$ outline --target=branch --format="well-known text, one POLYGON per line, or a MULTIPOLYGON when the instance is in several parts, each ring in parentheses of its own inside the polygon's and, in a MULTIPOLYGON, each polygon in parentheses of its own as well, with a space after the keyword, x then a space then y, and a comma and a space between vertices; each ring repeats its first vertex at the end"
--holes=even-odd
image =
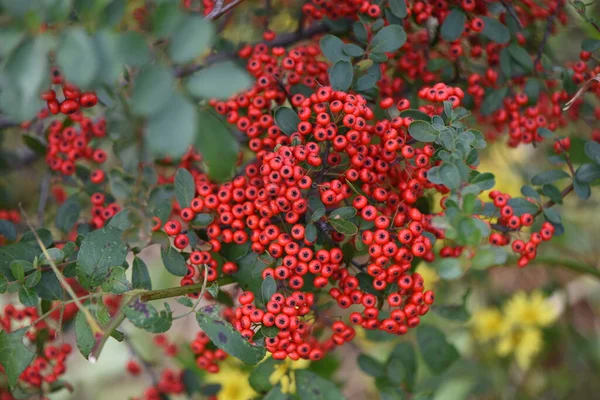
POLYGON ((554 25, 554 21, 556 17, 558 10, 558 6, 550 16, 547 23, 542 40, 538 49, 537 55, 533 65, 537 65, 541 60, 542 55, 547 42, 554 25))
POLYGON ((244 1, 245 0, 235 0, 228 4, 223 7, 224 0, 217 0, 214 9, 204 18, 211 20, 217 19, 244 1))
POLYGON ((523 29, 524 27, 517 14, 513 7, 505 0, 500 0, 501 3, 509 14, 517 23, 520 29, 523 29))

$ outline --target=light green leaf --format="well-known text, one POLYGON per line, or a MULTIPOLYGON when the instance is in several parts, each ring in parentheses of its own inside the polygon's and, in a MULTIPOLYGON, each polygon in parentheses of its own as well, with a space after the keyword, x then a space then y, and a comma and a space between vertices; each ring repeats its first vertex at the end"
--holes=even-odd
POLYGON ((194 96, 206 99, 215 99, 226 100, 230 98, 234 95, 250 88, 254 84, 254 79, 242 68, 230 61, 227 61, 222 63, 210 65, 210 66, 197 72, 188 78, 185 83, 187 90, 194 96))

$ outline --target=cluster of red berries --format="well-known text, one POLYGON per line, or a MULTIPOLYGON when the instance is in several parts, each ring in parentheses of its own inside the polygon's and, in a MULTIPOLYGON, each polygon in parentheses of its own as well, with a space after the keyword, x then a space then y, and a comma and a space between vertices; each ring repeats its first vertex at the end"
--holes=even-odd
POLYGON ((100 192, 96 192, 90 196, 90 198, 92 205, 91 213, 92 217, 90 224, 94 229, 98 229, 104 226, 105 222, 111 218, 121 210, 121 208, 119 204, 115 202, 108 203, 105 195, 100 192))
MULTIPOLYGON (((268 253, 274 260, 274 264, 263 269, 262 277, 272 276, 283 289, 293 291, 289 297, 278 291, 262 310, 251 304, 254 299, 252 293, 243 293, 232 324, 250 340, 260 327, 277 327, 279 334, 266 339, 267 349, 279 358, 320 358, 324 353, 354 337, 354 330, 338 320, 333 328, 313 307, 313 294, 301 292, 308 277, 316 288, 337 284, 328 292, 342 308, 361 303, 365 310, 352 314, 350 322, 374 329, 400 334, 417 325, 433 301, 433 293, 425 291, 422 276, 410 272, 414 257, 433 260, 432 244, 425 232, 440 235, 431 225, 431 216, 422 214, 414 205, 428 188, 447 193, 447 188, 428 182, 427 175, 435 149, 431 146, 412 147, 408 127, 413 119, 399 117, 370 124, 374 116, 363 97, 322 87, 297 103, 299 120, 296 131, 270 152, 261 148, 257 153, 257 162, 247 165, 242 173, 230 182, 218 185, 212 183, 200 172, 192 170, 198 197, 162 226, 164 231, 173 238, 175 247, 184 250, 190 243, 185 228, 199 214, 211 214, 214 220, 204 230, 211 250, 192 250, 188 259, 188 275, 181 280, 183 285, 203 280, 202 266, 208 266, 210 282, 218 277, 216 253, 220 251, 223 243, 243 244, 250 242, 252 251, 258 254, 268 253), (332 217, 324 215, 314 222, 329 243, 330 249, 315 249, 313 237, 307 237, 307 213, 314 213, 309 198, 316 195, 327 209, 332 210, 349 201, 365 225, 362 235, 339 233, 332 228, 332 217), (357 272, 343 262, 343 252, 335 244, 345 240, 347 235, 353 243, 361 242, 368 247, 370 261, 357 272), (391 292, 385 301, 390 311, 389 317, 379 312, 377 297, 366 294, 355 275, 363 270, 373 278, 373 288, 382 291, 390 284, 398 285, 398 289, 391 292), (331 326, 333 334, 326 342, 319 342, 311 335, 315 324, 331 326), (315 317, 313 324, 302 321, 311 312, 315 317)), ((432 113, 446 100, 459 104, 462 91, 442 84, 423 91, 422 97, 439 105, 423 107, 424 111, 432 113)), ((239 266, 228 260, 221 267, 223 274, 235 272, 239 266)), ((162 225, 156 220, 155 230, 162 225)))
POLYGON ((534 215, 528 213, 524 213, 519 216, 515 215, 513 208, 509 204, 510 196, 495 190, 489 193, 495 207, 499 209, 500 216, 498 217, 497 222, 500 226, 506 228, 506 232, 495 232, 490 235, 489 240, 490 244, 497 246, 504 246, 510 244, 514 252, 520 255, 518 262, 518 267, 524 267, 532 260, 536 258, 538 245, 544 241, 550 240, 553 236, 556 228, 549 222, 543 223, 539 232, 532 232, 529 236, 529 240, 525 241, 521 239, 512 240, 511 233, 519 231, 523 227, 528 227, 532 225, 535 219, 534 215))
POLYGON ((61 113, 65 115, 70 115, 80 110, 80 107, 87 108, 95 106, 98 101, 97 95, 93 92, 83 92, 74 84, 65 82, 59 70, 54 68, 51 74, 51 82, 55 85, 61 85, 62 94, 64 98, 60 101, 59 100, 54 89, 50 89, 41 95, 42 100, 46 101, 49 112, 54 115, 61 113))
POLYGON ((69 344, 63 344, 59 346, 52 344, 56 335, 56 331, 47 324, 44 320, 38 321, 39 316, 36 307, 19 307, 9 304, 4 307, 3 313, 0 317, 0 326, 4 331, 9 333, 24 327, 29 327, 25 335, 26 339, 32 342, 36 342, 37 335, 42 331, 46 331, 48 339, 43 341, 43 347, 33 361, 21 374, 19 378, 22 384, 31 386, 37 388, 41 387, 43 383, 50 383, 54 382, 67 371, 65 364, 67 356, 71 353, 72 349, 69 344))
POLYGON ((131 400, 161 400, 170 395, 178 396, 185 392, 185 387, 183 379, 183 371, 178 371, 170 368, 166 368, 161 373, 157 385, 147 388, 144 392, 142 397, 135 397, 131 400))

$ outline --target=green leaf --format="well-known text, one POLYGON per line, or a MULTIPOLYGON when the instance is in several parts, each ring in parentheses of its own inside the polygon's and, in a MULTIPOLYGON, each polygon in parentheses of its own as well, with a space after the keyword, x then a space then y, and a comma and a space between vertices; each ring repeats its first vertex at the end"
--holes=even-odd
POLYGON ((306 225, 305 234, 305 239, 312 243, 316 240, 317 236, 317 229, 313 222, 306 225))
POLYGON ((589 159, 595 162, 596 164, 600 164, 600 144, 594 141, 587 141, 584 146, 584 149, 585 153, 589 159))
POLYGON ((462 275, 463 271, 460 262, 457 258, 439 258, 435 263, 436 269, 438 274, 442 279, 449 280, 453 280, 458 278, 462 275))
POLYGON ((400 112, 400 116, 404 118, 411 118, 416 121, 424 121, 430 123, 431 123, 432 117, 427 114, 426 114, 421 111, 413 109, 409 109, 400 112))
POLYGON ((418 367, 416 353, 412 344, 407 342, 403 342, 398 344, 392 351, 388 363, 392 360, 400 360, 404 368, 403 382, 406 384, 408 392, 412 392, 415 383, 418 367))
POLYGON ((520 216, 525 213, 534 214, 538 211, 538 207, 536 204, 532 203, 527 200, 523 198, 511 198, 508 203, 513 209, 514 215, 520 216))
POLYGON ((261 393, 267 392, 273 388, 273 384, 270 383, 269 379, 271 375, 275 370, 278 365, 282 362, 271 357, 269 357, 259 364, 253 369, 251 373, 248 381, 254 390, 261 393))
POLYGON ((89 355, 92 351, 96 343, 96 340, 84 314, 80 310, 75 317, 75 327, 76 343, 79 350, 82 355, 87 359, 89 355))
POLYGON ((339 389, 330 381, 325 379, 311 371, 307 370, 298 370, 295 372, 296 376, 296 382, 297 394, 300 400, 345 400, 345 398, 339 389))
POLYGON ((596 164, 582 164, 577 170, 575 176, 576 180, 582 183, 590 183, 600 178, 600 165, 596 164))
POLYGON ((360 57, 364 55, 364 49, 359 46, 356 45, 351 43, 344 44, 343 51, 346 55, 353 57, 360 57))
POLYGON ((483 173, 476 175, 472 180, 471 178, 470 183, 475 184, 483 191, 488 190, 494 187, 495 185, 495 177, 493 174, 489 173, 485 172, 487 173, 483 173))
POLYGON ((257 364, 264 358, 266 351, 264 347, 254 346, 237 331, 233 326, 218 315, 218 307, 212 306, 203 307, 195 316, 200 327, 217 347, 223 350, 230 355, 239 359, 245 363, 253 365, 257 364))
POLYGON ((521 192, 523 196, 535 199, 539 202, 541 200, 540 195, 537 191, 530 186, 526 185, 525 185, 521 187, 521 192))
POLYGON ((221 182, 230 178, 234 173, 238 155, 239 147, 226 124, 218 117, 210 111, 202 111, 200 114, 200 121, 201 121, 197 143, 198 148, 202 154, 204 162, 206 163, 208 175, 214 180, 221 182))
POLYGON ((334 64, 339 61, 347 61, 351 58, 343 52, 344 47, 344 43, 341 39, 336 36, 329 34, 325 34, 320 40, 320 47, 323 54, 330 62, 334 64))
POLYGON ((355 235, 358 231, 358 227, 351 222, 346 220, 338 219, 331 219, 329 221, 333 228, 338 232, 347 236, 351 236, 355 235))
POLYGON ((19 300, 24 306, 28 307, 32 307, 37 306, 38 302, 38 297, 36 293, 31 289, 25 286, 23 286, 19 289, 18 294, 19 300))
POLYGON ((170 40, 168 50, 170 58, 177 63, 187 63, 206 52, 214 39, 215 33, 215 29, 210 21, 198 16, 190 16, 185 16, 185 19, 179 24, 170 40))
MULTIPOLYGON (((354 35, 358 41, 364 44, 368 43, 368 34, 364 24, 360 22, 355 22, 353 25, 353 31, 354 35)), ((392 0, 395 1, 400 1, 398 0, 392 0)))
POLYGON ((478 270, 483 270, 493 266, 500 265, 504 264, 506 262, 508 255, 506 251, 501 248, 490 246, 482 246, 476 251, 475 256, 471 260, 471 268, 478 270))
POLYGON ((442 183, 450 189, 455 190, 459 188, 462 182, 460 172, 456 165, 447 163, 443 163, 441 167, 439 172, 442 183))
POLYGON ((149 64, 151 55, 149 47, 145 37, 139 32, 130 31, 128 32, 124 32, 117 37, 119 41, 118 46, 119 52, 122 57, 125 64, 136 67, 141 67, 149 64))
POLYGON ((435 129, 431 123, 421 120, 417 120, 412 122, 409 126, 409 132, 412 137, 416 140, 422 142, 433 142, 438 135, 438 131, 435 129))
POLYGON ((213 222, 214 218, 214 216, 210 214, 202 213, 201 214, 197 214, 195 218, 188 224, 194 228, 200 228, 205 227, 209 225, 213 222))
POLYGON ((542 85, 539 79, 529 78, 525 86, 524 90, 527 95, 529 100, 529 104, 536 104, 538 100, 540 91, 541 91, 542 85))
POLYGON ((329 70, 329 78, 331 86, 334 90, 346 91, 352 85, 353 77, 353 69, 352 65, 349 61, 345 61, 341 60, 336 62, 329 70))
POLYGON ((357 362, 360 369, 368 375, 374 377, 384 377, 385 373, 384 365, 375 359, 365 354, 360 354, 357 359, 357 362))
POLYGON ((127 247, 121 240, 122 231, 113 227, 105 227, 88 234, 82 242, 77 258, 77 274, 84 287, 92 288, 101 284, 106 280, 110 267, 121 266, 125 261, 127 253, 127 247))
POLYGON ((13 223, 11 221, 5 220, 0 220, 0 236, 4 236, 7 240, 12 241, 16 240, 17 236, 17 232, 15 227, 13 223))
POLYGON ((591 194, 591 190, 589 184, 586 183, 582 183, 577 180, 574 180, 573 185, 574 183, 574 188, 575 192, 580 199, 586 200, 590 198, 591 194))
POLYGON ((119 266, 111 268, 111 270, 108 278, 102 285, 102 291, 106 293, 107 292, 119 295, 125 293, 133 288, 131 283, 126 280, 125 269, 119 266))
POLYGON ((596 51, 600 49, 600 40, 596 39, 592 39, 588 38, 589 39, 584 39, 582 43, 582 50, 590 52, 592 52, 596 51))
POLYGON ((184 168, 179 168, 176 173, 174 183, 175 196, 181 208, 189 207, 191 203, 194 198, 196 190, 194 178, 188 170, 184 168))
POLYGON ((407 36, 402 26, 398 25, 388 25, 380 30, 372 39, 370 43, 370 52, 383 53, 392 52, 398 49, 404 45, 407 39, 407 36))
POLYGON ((49 271, 42 271, 40 282, 34 287, 34 290, 38 296, 42 299, 47 300, 63 300, 63 289, 53 271, 49 270, 49 271))
POLYGON ((278 384, 269 391, 262 399, 263 400, 289 400, 293 398, 288 394, 284 393, 283 393, 280 385, 278 384))
POLYGON ((182 23, 185 16, 179 7, 179 3, 167 2, 163 2, 157 6, 155 11, 153 12, 151 21, 153 33, 158 37, 163 38, 171 35, 182 23))
POLYGON ((545 184, 542 188, 542 193, 553 201, 558 204, 562 204, 562 196, 560 191, 555 185, 549 184, 545 184))
POLYGON ((28 120, 34 117, 43 105, 39 95, 41 91, 47 88, 49 80, 48 52, 49 47, 43 35, 35 38, 29 38, 19 44, 6 59, 3 70, 6 78, 2 83, 2 89, 0 93, 0 107, 4 115, 8 116, 18 121, 28 120))
POLYGON ((129 209, 123 209, 116 214, 108 221, 107 226, 115 227, 123 231, 125 231, 132 228, 133 224, 131 220, 132 215, 132 211, 129 209))
POLYGON ((284 133, 289 136, 296 132, 298 128, 298 124, 301 122, 300 119, 295 111, 287 107, 281 107, 277 108, 274 113, 274 118, 277 125, 281 130, 284 133))
POLYGON ((555 224, 560 224, 562 219, 559 212, 554 208, 546 208, 542 211, 546 219, 551 222, 555 224))
POLYGON ((270 301, 272 296, 276 293, 277 288, 277 284, 272 276, 269 276, 263 280, 261 286, 261 292, 264 303, 266 303, 270 301))
POLYGON ((146 265, 142 259, 136 256, 133 261, 132 266, 132 282, 133 288, 138 289, 152 290, 152 284, 150 276, 146 265))
POLYGON ((326 212, 325 206, 321 200, 318 196, 310 196, 308 200, 309 202, 309 206, 312 210, 312 214, 310 218, 310 222, 315 222, 321 218, 326 212))
POLYGON ((507 43, 510 39, 510 33, 507 27, 501 23, 498 19, 484 16, 483 15, 482 19, 485 25, 483 30, 482 35, 495 42, 501 44, 507 43))
POLYGON ((166 248, 161 248, 161 257, 165 267, 172 274, 178 276, 183 276, 187 273, 187 268, 185 260, 181 254, 177 250, 170 246, 166 248))
POLYGON ((45 155, 46 153, 46 147, 38 137, 31 135, 27 134, 23 134, 22 137, 23 141, 27 147, 34 151, 36 153, 41 155, 45 155))
POLYGON ((466 309, 464 304, 460 305, 433 305, 431 308, 432 311, 441 316, 449 320, 463 322, 467 322, 471 317, 470 313, 466 309))
POLYGON ((508 87, 503 87, 503 88, 491 90, 487 93, 481 106, 481 111, 482 115, 486 116, 490 115, 496 111, 502 106, 504 98, 508 95, 508 87))
POLYGON ((193 96, 206 99, 215 99, 226 100, 230 98, 234 95, 250 88, 254 82, 253 78, 242 68, 230 61, 226 61, 218 64, 214 64, 197 72, 188 78, 185 83, 187 89, 193 96))
MULTIPOLYGON (((30 289, 33 288, 40 282, 42 274, 41 275, 41 270, 37 269, 27 276, 25 280, 24 286, 30 289)), ((36 294, 36 299, 37 297, 37 292, 36 294)))
POLYGON ((388 4, 392 14, 399 18, 405 18, 408 14, 408 13, 405 0, 388 0, 388 4))
POLYGON ((357 214, 357 211, 354 207, 350 206, 344 206, 332 211, 329 216, 330 219, 349 219, 353 217, 357 214))
POLYGON ((527 72, 532 72, 534 67, 533 60, 530 55, 523 47, 513 44, 508 47, 508 51, 512 59, 527 72))
MULTIPOLYGON (((167 103, 160 111, 152 114, 149 118, 146 126, 145 143, 148 149, 156 156, 170 156, 173 158, 178 158, 185 154, 193 143, 199 126, 198 119, 198 114, 194 104, 180 94, 173 92, 170 97, 166 97, 167 103)), ((204 120, 202 125, 208 122, 204 120)))
POLYGON ((29 350, 23 343, 23 338, 28 329, 29 328, 23 328, 10 333, 3 330, 0 333, 0 363, 2 366, 7 377, 9 385, 13 387, 15 386, 21 373, 28 367, 35 357, 35 352, 29 350))
POLYGON ((547 184, 557 181, 561 179, 568 178, 569 176, 565 171, 559 170, 549 170, 551 171, 546 171, 535 176, 531 180, 532 184, 536 185, 540 185, 547 184))
POLYGON ((157 311, 155 307, 149 304, 136 300, 135 302, 123 308, 123 311, 128 320, 129 320, 137 327, 152 333, 162 333, 167 331, 171 328, 172 322, 172 313, 166 302, 165 304, 166 310, 157 311))
POLYGON ((167 105, 173 91, 174 79, 169 70, 164 66, 160 64, 153 64, 144 69, 136 76, 130 102, 131 108, 136 115, 149 116, 156 114, 167 105))
POLYGON ((78 219, 81 211, 81 205, 76 195, 71 195, 58 209, 57 214, 55 220, 55 224, 57 228, 66 233, 71 231, 78 219))
POLYGON ((442 25, 440 33, 443 39, 449 42, 453 42, 461 37, 464 31, 464 27, 466 20, 466 15, 462 10, 458 9, 453 9, 448 15, 444 21, 442 25))
POLYGON ((450 367, 459 358, 459 354, 455 347, 447 342, 444 333, 431 325, 423 324, 417 328, 417 342, 422 356, 425 362, 431 371, 436 374, 440 374, 450 367))
POLYGON ((56 59, 61 71, 68 81, 72 82, 82 87, 87 87, 93 81, 100 66, 94 42, 84 29, 79 27, 73 27, 63 31, 62 39, 56 55, 56 59))
POLYGON ((3 294, 7 292, 9 284, 7 279, 4 275, 0 275, 0 294, 3 294))

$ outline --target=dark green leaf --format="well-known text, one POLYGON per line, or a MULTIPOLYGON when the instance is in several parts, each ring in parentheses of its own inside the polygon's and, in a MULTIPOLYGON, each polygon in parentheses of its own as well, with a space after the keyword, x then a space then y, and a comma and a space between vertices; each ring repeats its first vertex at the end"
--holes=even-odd
MULTIPOLYGON (((172 313, 169 308, 159 311, 152 305, 136 300, 135 302, 122 309, 127 318, 137 327, 152 333, 162 333, 167 331, 171 328, 172 322, 172 313)), ((165 307, 169 306, 165 303, 165 307)))
POLYGON ((345 398, 338 388, 331 382, 308 370, 296 370, 296 382, 297 394, 300 400, 345 400, 345 398))
POLYGON ((110 267, 121 266, 125 261, 127 253, 127 247, 121 240, 122 231, 113 227, 105 227, 88 234, 82 242, 77 258, 77 275, 85 286, 92 288, 101 284, 106 280, 110 267))
POLYGON ((425 324, 417 327, 417 341, 422 356, 425 362, 433 373, 440 374, 450 367, 459 358, 459 354, 455 347, 447 342, 444 333, 438 329, 430 325, 425 324))
POLYGON ((194 104, 180 94, 176 93, 172 93, 170 97, 165 96, 167 100, 166 106, 161 109, 160 112, 153 113, 149 118, 146 127, 146 133, 144 137, 147 148, 156 156, 170 156, 173 158, 178 158, 185 154, 193 143, 197 133, 199 125, 203 130, 206 125, 211 123, 205 118, 202 119, 202 124, 198 124, 198 113, 194 104))
POLYGON ((194 198, 196 190, 194 178, 188 170, 184 168, 179 168, 176 173, 174 183, 175 196, 181 208, 189 207, 191 203, 194 198))
POLYGON ((252 345, 249 341, 242 336, 233 326, 218 315, 218 307, 212 306, 207 306, 195 315, 200 327, 217 347, 223 350, 230 355, 239 359, 245 363, 254 365, 259 363, 264 357, 266 352, 265 348, 252 345))
POLYGON ((82 27, 72 27, 63 32, 62 40, 56 55, 56 59, 61 71, 69 81, 74 83, 82 87, 87 87, 93 81, 100 66, 94 42, 82 27))
POLYGON ((385 371, 384 366, 380 362, 373 358, 365 354, 360 354, 357 359, 357 362, 360 369, 368 375, 374 377, 382 377, 385 375, 385 371))
POLYGON ((542 211, 546 219, 551 222, 555 224, 560 224, 561 222, 561 217, 559 212, 554 208, 546 208, 542 211))
POLYGON ((287 107, 280 107, 275 110, 274 117, 276 124, 280 128, 282 132, 289 136, 296 132, 298 128, 298 124, 301 122, 300 119, 295 111, 287 107))
POLYGON ((412 122, 409 126, 409 132, 412 137, 416 140, 422 142, 433 142, 438 135, 438 131, 434 129, 433 125, 428 122, 419 120, 412 122))
POLYGON ((132 285, 126 278, 125 273, 125 269, 119 266, 111 268, 110 273, 108 278, 102 285, 102 291, 106 293, 108 292, 119 295, 133 289, 132 285))
POLYGON ((577 180, 574 180, 573 185, 574 183, 574 188, 575 192, 579 198, 585 200, 589 199, 591 195, 591 191, 590 186, 586 183, 582 183, 577 180))
POLYGON ((531 186, 525 185, 521 187, 521 192, 523 196, 535 199, 540 202, 540 194, 534 189, 531 186))
POLYGON ((503 88, 491 90, 485 97, 481 107, 481 113, 485 116, 490 115, 496 111, 502 106, 504 98, 505 98, 508 92, 508 87, 503 87, 503 88))
POLYGON ((272 276, 268 276, 262 281, 261 288, 261 292, 264 303, 266 303, 270 301, 272 296, 276 293, 277 288, 277 284, 272 276))
POLYGON ((25 286, 23 286, 19 289, 18 294, 19 300, 24 306, 29 307, 33 307, 37 306, 38 302, 38 297, 36 293, 31 289, 25 286))
POLYGON ((600 49, 600 40, 587 38, 589 39, 584 39, 582 43, 582 50, 590 52, 592 52, 596 51, 600 49))
POLYGON ((2 365, 10 386, 14 388, 20 375, 29 365, 33 360, 35 356, 35 352, 29 350, 23 343, 23 338, 28 328, 23 328, 10 333, 3 330, 0 333, 0 364, 2 365))
POLYGON ((394 15, 399 18, 405 18, 407 15, 407 9, 405 0, 389 0, 388 3, 390 9, 393 15, 394 15))
POLYGON ((325 34, 320 40, 320 47, 323 54, 331 63, 335 63, 339 61, 347 61, 351 58, 343 52, 344 47, 344 43, 341 39, 336 36, 329 34, 325 34))
POLYGON ((585 153, 589 159, 593 161, 597 164, 600 164, 600 145, 598 142, 592 141, 587 141, 584 146, 584 149, 585 153))
POLYGON ((306 227, 305 232, 305 238, 311 243, 313 243, 316 239, 317 235, 317 231, 316 227, 313 223, 309 223, 306 227))
POLYGON ((354 57, 360 57, 364 55, 364 49, 359 46, 356 45, 351 43, 344 44, 343 51, 343 52, 349 56, 354 57))
POLYGON ((332 211, 329 216, 330 219, 349 219, 353 217, 357 214, 357 211, 354 207, 350 206, 344 206, 332 211))
POLYGON ((582 183, 590 183, 600 178, 600 165, 596 164, 582 164, 577 170, 575 176, 576 180, 582 183))
POLYGON ((383 53, 392 52, 398 49, 404 45, 407 39, 407 36, 402 26, 398 25, 388 25, 380 30, 372 39, 370 43, 370 51, 376 53, 383 53))
POLYGON ((270 375, 274 372, 276 367, 282 362, 269 357, 252 370, 248 381, 254 390, 255 390, 259 393, 263 393, 268 391, 273 388, 273 384, 269 381, 270 375))
POLYGON ((542 193, 553 201, 558 204, 562 204, 562 196, 560 191, 555 185, 549 184, 545 184, 542 188, 542 193))
POLYGON ((358 231, 358 227, 351 222, 346 220, 338 219, 331 219, 329 222, 336 231, 343 234, 347 236, 351 236, 355 235, 358 231))
POLYGON ((136 76, 130 102, 132 111, 138 115, 149 116, 155 114, 167 105, 173 89, 174 80, 169 70, 161 64, 153 64, 144 69, 136 76))
POLYGON ((194 220, 190 221, 190 225, 195 228, 205 227, 212 223, 214 219, 214 216, 210 214, 200 213, 202 214, 197 214, 194 220))
POLYGON ((200 112, 200 126, 197 144, 207 168, 208 175, 213 179, 219 182, 229 179, 234 173, 239 149, 239 145, 232 135, 227 125, 221 119, 211 112, 207 111, 200 112))
POLYGON ((459 169, 456 165, 447 163, 443 163, 440 169, 440 178, 443 184, 450 189, 455 190, 459 188, 461 183, 461 177, 459 169))
POLYGON ((27 134, 23 134, 22 137, 23 141, 27 146, 29 148, 38 154, 42 155, 46 154, 46 147, 41 141, 38 137, 31 135, 27 134))
POLYGON ((79 217, 81 210, 81 205, 76 195, 72 195, 59 207, 57 213, 56 217, 55 222, 57 228, 64 232, 70 232, 73 227, 77 221, 79 217))
POLYGON ((187 268, 185 260, 181 254, 177 250, 170 246, 166 248, 161 248, 161 257, 164 264, 167 270, 172 274, 178 276, 183 276, 187 273, 187 268))
POLYGON ((526 213, 535 214, 539 208, 536 204, 532 203, 527 200, 523 198, 511 198, 508 203, 513 209, 513 213, 518 216, 526 213))
POLYGON ((442 25, 440 33, 443 39, 449 42, 453 42, 461 37, 464 31, 464 27, 466 20, 466 15, 462 10, 458 9, 453 9, 448 15, 444 21, 442 25))
POLYGON ((215 31, 212 23, 208 20, 199 16, 190 15, 185 17, 183 21, 179 24, 170 40, 168 49, 171 59, 177 63, 187 63, 206 52, 213 41, 215 35, 215 31))
POLYGON ((133 261, 132 266, 132 282, 133 288, 137 289, 141 289, 152 290, 152 284, 150 276, 146 265, 142 259, 136 256, 133 261))
POLYGON ((186 88, 193 96, 208 99, 215 99, 226 100, 234 95, 252 87, 254 79, 242 68, 230 61, 224 62, 212 65, 195 73, 186 80, 186 88))
POLYGON ((522 47, 514 44, 508 47, 508 50, 512 59, 516 61, 527 73, 533 71, 533 60, 529 53, 522 47))
POLYGON ((337 61, 329 70, 329 78, 331 86, 334 90, 346 91, 352 85, 353 77, 353 69, 352 65, 349 61, 345 61, 337 61))
POLYGON ((16 240, 17 236, 17 232, 15 227, 13 223, 11 221, 5 220, 0 220, 0 236, 4 236, 7 240, 12 241, 16 240))
POLYGON ((501 23, 498 19, 484 16, 480 18, 482 18, 485 25, 483 30, 482 35, 495 42, 501 44, 507 43, 510 39, 510 33, 506 26, 501 23))
POLYGON ((540 185, 552 183, 559 180, 570 177, 565 171, 559 170, 549 170, 551 171, 546 171, 535 176, 531 179, 532 184, 536 185, 540 185))
POLYGON ((411 393, 415 382, 416 376, 418 370, 418 366, 416 357, 416 353, 414 349, 412 344, 407 342, 403 342, 398 344, 392 351, 389 360, 400 360, 404 368, 404 383, 406 384, 408 392, 409 390, 411 393))

